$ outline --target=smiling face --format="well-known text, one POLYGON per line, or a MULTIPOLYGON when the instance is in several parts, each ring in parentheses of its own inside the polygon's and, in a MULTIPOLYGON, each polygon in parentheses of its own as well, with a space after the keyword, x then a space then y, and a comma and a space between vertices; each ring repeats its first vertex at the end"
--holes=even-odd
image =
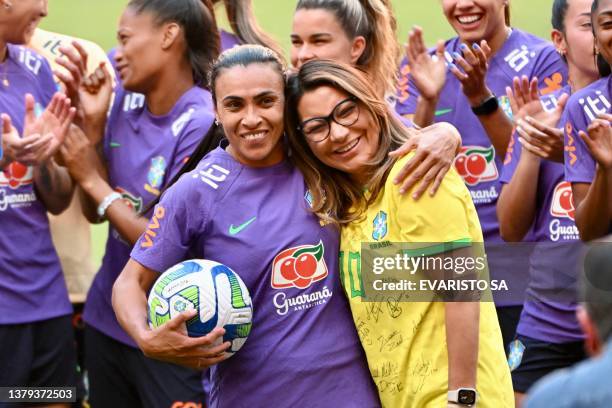
MULTIPOLYGON (((347 127, 331 120, 329 135, 324 141, 314 142, 307 139, 309 147, 317 158, 323 163, 330 167, 347 173, 360 183, 365 184, 369 166, 377 152, 380 140, 380 130, 370 111, 361 103, 357 101, 359 108, 359 118, 351 125, 347 127)), ((326 117, 331 114, 338 105, 351 96, 346 93, 329 86, 321 86, 311 91, 305 92, 301 98, 297 107, 301 123, 319 117, 326 117)))
POLYGON ((145 93, 151 84, 151 78, 163 69, 165 59, 161 47, 164 32, 163 28, 155 24, 155 16, 149 12, 137 13, 132 7, 127 7, 121 17, 117 33, 118 45, 115 55, 116 67, 124 87, 131 91, 145 93))
POLYGON ((299 68, 308 61, 316 59, 328 59, 349 64, 355 64, 365 49, 365 39, 360 36, 354 39, 349 38, 332 12, 321 9, 299 9, 294 15, 291 39, 291 62, 294 67, 299 68))
POLYGON ((505 6, 506 2, 503 0, 442 0, 443 11, 448 21, 459 36, 464 42, 469 43, 477 42, 483 39, 487 40, 489 43, 496 42, 497 37, 503 37, 505 34, 505 6))
MULTIPOLYGON (((11 27, 10 31, 4 34, 8 36, 4 41, 16 44, 23 44, 29 41, 35 29, 43 17, 47 16, 47 0, 20 0, 10 2, 10 7, 3 11, 2 19, 4 23, 11 27)), ((4 10, 4 5, 1 6, 4 10)))
POLYGON ((266 167, 279 163, 284 157, 282 141, 282 137, 284 130, 283 118, 284 102, 284 78, 268 63, 254 63, 246 66, 239 65, 223 70, 216 79, 215 88, 217 117, 224 130, 230 144, 227 150, 235 159, 243 164, 253 167, 266 167))
POLYGON ((599 5, 593 17, 594 29, 597 48, 604 59, 610 64, 612 64, 612 0, 600 0, 599 5))

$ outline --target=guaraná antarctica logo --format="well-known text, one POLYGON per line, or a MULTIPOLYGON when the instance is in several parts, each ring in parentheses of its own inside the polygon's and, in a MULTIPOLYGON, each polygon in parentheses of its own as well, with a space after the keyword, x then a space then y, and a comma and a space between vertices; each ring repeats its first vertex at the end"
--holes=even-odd
POLYGON ((29 185, 33 183, 33 167, 22 164, 18 162, 13 162, 5 167, 0 173, 0 187, 7 186, 12 189, 18 189, 19 187, 29 185))
POLYGON ((305 289, 315 282, 325 278, 328 274, 328 270, 324 258, 324 246, 322 242, 316 245, 303 245, 284 250, 275 257, 272 266, 272 279, 271 284, 273 289, 283 289, 293 287, 300 289, 305 289))
POLYGON ((495 150, 493 146, 486 148, 478 146, 464 146, 461 150, 455 161, 455 165, 456 169, 463 179, 466 184, 470 186, 474 186, 482 182, 497 180, 499 175, 495 161, 495 150))
POLYGON ((570 182, 565 181, 558 183, 555 189, 553 195, 550 212, 552 216, 562 218, 568 218, 574 221, 575 219, 575 210, 572 191, 570 182))

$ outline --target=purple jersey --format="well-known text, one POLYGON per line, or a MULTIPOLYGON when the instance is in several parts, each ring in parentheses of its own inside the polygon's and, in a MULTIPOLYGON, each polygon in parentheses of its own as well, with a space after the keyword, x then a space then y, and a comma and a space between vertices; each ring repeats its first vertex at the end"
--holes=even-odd
POLYGON ((579 137, 579 131, 586 132, 589 125, 600 113, 611 113, 612 76, 601 79, 574 94, 568 101, 566 109, 568 113, 564 126, 565 132, 565 172, 566 180, 571 183, 592 183, 595 176, 596 163, 584 141, 579 137))
MULTIPOLYGON (((0 171, 0 263, 0 324, 26 323, 70 314, 72 310, 69 299, 59 260, 52 243, 45 205, 38 199, 33 182, 33 168, 14 162, 0 171)), ((20 46, 8 45, 7 58, 0 66, 0 72, 5 73, 8 84, 0 83, 0 112, 7 113, 11 118, 13 126, 22 134, 25 108, 24 103, 24 96, 27 92, 33 95, 37 103, 37 111, 47 105, 56 89, 51 70, 46 60, 31 50, 20 46)))
POLYGON ((241 42, 239 38, 235 35, 224 30, 220 30, 221 51, 223 52, 224 51, 234 47, 241 44, 241 42))
MULTIPOLYGON (((139 212, 151 201, 157 197, 162 189, 177 172, 211 126, 213 118, 210 92, 196 86, 184 93, 168 114, 161 116, 153 115, 135 99, 140 94, 126 93, 122 88, 117 87, 115 101, 107 123, 107 128, 104 140, 104 151, 107 162, 110 186, 123 195, 124 202, 133 208, 135 212, 139 212)), ((84 319, 87 323, 110 337, 129 345, 135 346, 134 342, 122 329, 117 322, 111 303, 112 285, 129 259, 131 246, 122 239, 113 227, 109 224, 109 233, 102 265, 94 280, 88 295, 85 308, 84 319)))
POLYGON ((207 156, 194 171, 186 175, 164 195, 155 212, 158 216, 134 248, 131 257, 147 267, 160 272, 189 257, 206 258, 228 265, 239 274, 250 291, 254 313, 252 330, 243 348, 228 360, 212 368, 211 407, 264 405, 277 407, 306 406, 371 407, 380 405, 338 276, 339 233, 333 226, 321 227, 318 220, 308 209, 310 197, 300 172, 287 161, 265 168, 252 168, 240 164, 220 147, 207 156), (315 254, 308 264, 294 254, 301 249, 315 254))
MULTIPOLYGON (((579 233, 574 221, 574 210, 571 185, 565 181, 563 164, 541 159, 539 175, 537 182, 536 211, 531 238, 538 243, 530 257, 530 274, 524 307, 517 330, 518 334, 544 341, 554 343, 570 342, 583 340, 582 332, 576 318, 576 273, 580 254, 579 233)), ((520 159, 522 149, 516 133, 508 148, 501 178, 501 183, 510 183, 520 159)), ((571 87, 567 86, 543 97, 542 102, 546 110, 555 109, 559 97, 564 93, 571 94, 571 87)), ((560 120, 560 124, 565 123, 566 109, 560 120)))
MULTIPOLYGON (((522 300, 516 295, 522 292, 523 288, 519 287, 522 279, 516 276, 516 265, 507 265, 508 259, 507 253, 497 255, 502 249, 497 245, 503 242, 499 234, 499 227, 496 212, 496 204, 501 187, 499 178, 503 165, 481 123, 471 110, 470 105, 461 88, 461 84, 451 72, 447 71, 446 82, 441 94, 435 113, 435 122, 449 122, 457 128, 462 137, 463 148, 455 161, 455 166, 467 185, 477 210, 487 248, 491 270, 494 279, 504 279, 515 284, 510 289, 513 295, 496 292, 495 297, 497 304, 521 304, 522 300)), ((518 29, 514 29, 500 50, 490 59, 486 80, 488 86, 498 98, 500 105, 508 116, 512 115, 508 99, 505 95, 505 86, 511 86, 514 77, 525 75, 530 78, 538 76, 541 94, 547 94, 561 88, 567 81, 566 67, 550 43, 518 29)), ((410 77, 407 61, 403 60, 401 68, 400 86, 396 110, 402 115, 415 114, 419 92, 410 77)), ((456 37, 446 42, 446 60, 452 63, 452 52, 460 52, 460 38, 456 37)))

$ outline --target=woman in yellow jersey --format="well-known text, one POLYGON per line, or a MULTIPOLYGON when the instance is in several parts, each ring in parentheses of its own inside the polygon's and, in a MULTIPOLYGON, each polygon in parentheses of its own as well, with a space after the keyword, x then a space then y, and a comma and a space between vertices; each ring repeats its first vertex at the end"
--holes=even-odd
POLYGON ((474 406, 495 408, 514 406, 512 386, 494 306, 491 302, 406 301, 408 293, 379 302, 364 301, 364 293, 368 295, 366 274, 371 273, 367 264, 361 264, 362 242, 384 247, 392 242, 417 244, 438 243, 427 247, 428 256, 440 257, 476 248, 483 240, 478 218, 468 190, 454 169, 448 173, 435 196, 425 196, 416 201, 399 193, 399 188, 391 181, 408 157, 396 161, 387 154, 402 144, 409 134, 379 97, 370 83, 354 68, 329 61, 312 61, 303 65, 298 73, 289 80, 287 91, 287 125, 293 158, 303 173, 312 196, 312 210, 325 222, 341 226, 341 277, 372 375, 378 387, 384 407, 419 407, 474 406))

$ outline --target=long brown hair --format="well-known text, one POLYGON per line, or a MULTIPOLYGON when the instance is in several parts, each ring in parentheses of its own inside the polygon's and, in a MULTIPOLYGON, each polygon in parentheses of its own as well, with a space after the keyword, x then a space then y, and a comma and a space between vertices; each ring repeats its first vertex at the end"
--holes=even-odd
POLYGON ((285 114, 286 130, 291 151, 291 159, 303 174, 307 185, 313 197, 312 211, 325 222, 340 225, 347 224, 360 218, 368 205, 375 201, 382 189, 395 160, 389 157, 388 153, 402 145, 409 137, 407 131, 395 115, 390 112, 388 104, 380 95, 363 72, 353 67, 328 60, 314 60, 304 64, 298 72, 289 78, 286 90, 286 109, 285 114), (302 133, 298 130, 301 119, 297 108, 303 95, 322 86, 329 86, 355 97, 361 109, 369 112, 374 121, 370 126, 380 129, 380 143, 376 154, 368 165, 369 181, 366 187, 351 179, 350 175, 326 165, 315 156, 302 133), (368 196, 364 195, 364 187, 368 190, 368 196))
POLYGON ((215 0, 214 3, 223 2, 226 12, 228 20, 233 32, 239 39, 242 44, 251 44, 260 45, 272 49, 278 55, 282 57, 283 51, 279 44, 259 26, 254 13, 252 4, 252 0, 215 0))
POLYGON ((356 64, 360 68, 367 72, 377 91, 381 95, 395 92, 398 78, 398 65, 401 52, 397 38, 397 25, 390 0, 299 0, 296 7, 296 11, 302 9, 323 9, 333 14, 349 39, 353 39, 358 36, 364 37, 366 41, 366 48, 356 64))

